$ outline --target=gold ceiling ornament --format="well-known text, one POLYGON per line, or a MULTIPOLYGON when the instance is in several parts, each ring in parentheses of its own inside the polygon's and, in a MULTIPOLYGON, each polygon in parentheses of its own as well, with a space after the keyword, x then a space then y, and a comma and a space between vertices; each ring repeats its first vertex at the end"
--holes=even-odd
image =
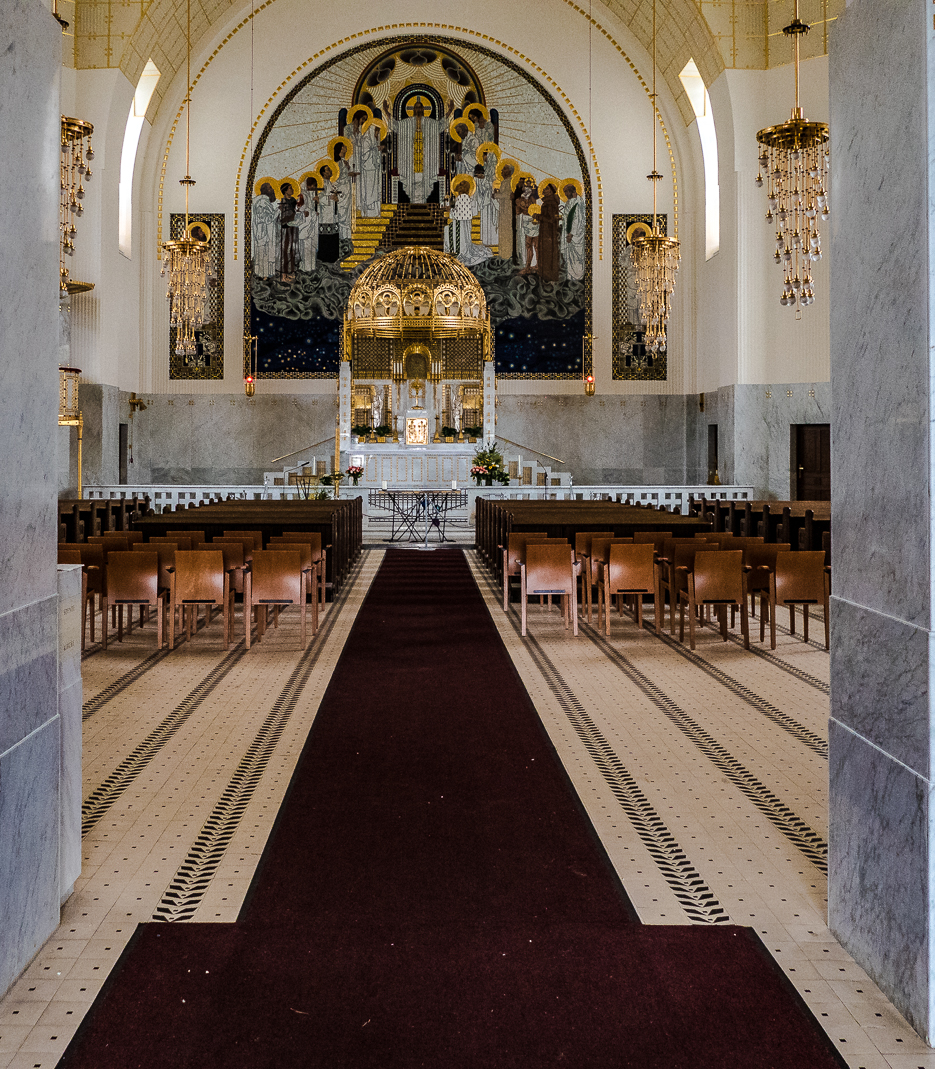
POLYGON ((83 215, 83 200, 85 196, 85 184, 92 176, 90 164, 94 154, 90 141, 94 126, 89 122, 71 117, 61 116, 61 148, 62 154, 60 174, 60 289, 62 293, 86 292, 93 288, 93 283, 79 282, 70 278, 69 270, 66 266, 66 258, 74 254, 74 238, 77 232, 74 219, 83 215))
POLYGON ((653 0, 652 62, 653 66, 653 77, 651 98, 653 107, 653 172, 646 177, 653 183, 653 222, 651 232, 635 238, 632 244, 632 260, 635 271, 640 314, 643 321, 647 363, 651 364, 653 354, 666 350, 666 329, 680 256, 677 234, 671 238, 660 233, 657 220, 657 184, 662 177, 657 168, 656 143, 657 114, 656 69, 656 0, 653 0))
POLYGON ((830 211, 826 183, 830 167, 829 127, 826 123, 806 121, 799 103, 800 37, 808 32, 810 27, 798 19, 798 0, 794 0, 794 20, 781 31, 794 40, 795 96, 791 119, 787 122, 760 130, 756 138, 761 147, 759 158, 760 169, 756 181, 758 187, 763 187, 765 174, 768 202, 767 223, 776 225, 776 246, 773 256, 775 262, 784 267, 784 282, 779 304, 799 308, 812 304, 815 299, 810 265, 822 258, 819 219, 827 219, 830 211))
POLYGON ((186 115, 186 174, 180 181, 185 190, 185 213, 184 238, 163 243, 162 277, 169 273, 167 299, 170 304, 170 326, 176 329, 176 355, 181 356, 187 365, 195 364, 197 351, 195 333, 203 327, 210 277, 210 243, 192 237, 189 216, 189 190, 195 183, 190 174, 190 142, 191 80, 190 47, 191 0, 187 1, 186 45, 187 50, 186 115))

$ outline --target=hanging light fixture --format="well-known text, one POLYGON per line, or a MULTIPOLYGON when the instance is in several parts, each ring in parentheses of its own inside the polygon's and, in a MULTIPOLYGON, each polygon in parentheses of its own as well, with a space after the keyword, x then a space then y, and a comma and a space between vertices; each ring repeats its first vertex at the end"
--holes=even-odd
POLYGON ((61 121, 60 220, 60 288, 63 293, 87 292, 92 289, 94 284, 72 280, 65 260, 74 254, 74 238, 77 232, 74 219, 83 216, 84 185, 93 177, 89 162, 95 156, 90 141, 94 125, 84 120, 62 116, 61 121))
POLYGON ((653 220, 651 233, 633 240, 633 263, 635 269, 640 312, 644 325, 644 341, 649 354, 666 350, 666 327, 680 257, 678 237, 670 238, 658 233, 656 184, 662 177, 657 168, 656 155, 657 98, 656 87, 656 2, 653 0, 653 26, 652 41, 653 81, 651 98, 653 106, 653 172, 646 177, 653 183, 653 220))
POLYGON ((68 365, 60 365, 60 400, 58 416, 58 426, 73 426, 77 428, 77 495, 80 500, 83 490, 82 456, 83 434, 83 415, 79 407, 79 379, 82 369, 68 365))
POLYGON ((195 332, 203 326, 209 276, 210 252, 209 242, 195 239, 190 232, 189 213, 189 190, 195 183, 190 174, 190 113, 191 109, 190 36, 190 16, 191 0, 187 2, 187 94, 184 102, 186 107, 186 173, 179 183, 185 187, 185 229, 183 239, 166 241, 163 245, 162 275, 169 273, 167 299, 170 304, 170 326, 176 329, 176 354, 189 363, 196 355, 195 332))
POLYGON ((826 123, 806 121, 799 103, 800 37, 808 32, 810 27, 798 19, 798 0, 794 0, 794 20, 781 31, 794 40, 795 98, 791 119, 787 122, 760 130, 756 137, 761 147, 756 185, 762 188, 766 174, 768 203, 767 222, 776 225, 776 247, 772 258, 784 268, 784 283, 779 304, 798 308, 812 304, 815 299, 810 265, 822 258, 819 219, 827 219, 830 212, 826 184, 826 180, 830 167, 829 129, 826 123))

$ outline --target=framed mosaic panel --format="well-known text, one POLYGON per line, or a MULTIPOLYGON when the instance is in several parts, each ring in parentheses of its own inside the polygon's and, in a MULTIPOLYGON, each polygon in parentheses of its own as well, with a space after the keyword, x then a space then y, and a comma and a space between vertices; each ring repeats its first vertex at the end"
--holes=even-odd
MULTIPOLYGON (((640 321, 635 274, 631 257, 631 241, 652 227, 653 218, 651 214, 614 214, 612 221, 612 246, 613 254, 612 275, 613 327, 612 376, 614 380, 664 381, 667 377, 667 351, 650 355, 644 344, 640 321)), ((667 232, 667 218, 661 213, 656 216, 657 231, 664 236, 667 232)))
MULTIPOLYGON (((176 354, 176 329, 170 326, 169 351, 169 380, 223 380, 224 372, 224 214, 205 214, 189 213, 189 233, 199 240, 208 240, 210 247, 210 275, 204 325, 196 334, 196 351, 194 356, 184 357, 176 354)), ((178 240, 185 237, 185 213, 172 213, 170 217, 170 240, 178 240)))
POLYGON ((455 255, 481 282, 490 308, 497 375, 504 378, 580 379, 591 367, 591 191, 585 154, 567 117, 541 84, 517 65, 473 43, 441 37, 399 36, 354 48, 324 63, 295 86, 276 109, 259 138, 249 173, 249 200, 245 212, 245 331, 257 337, 257 378, 334 378, 339 372, 343 314, 352 285, 363 269, 386 251, 405 245, 426 245, 455 255))

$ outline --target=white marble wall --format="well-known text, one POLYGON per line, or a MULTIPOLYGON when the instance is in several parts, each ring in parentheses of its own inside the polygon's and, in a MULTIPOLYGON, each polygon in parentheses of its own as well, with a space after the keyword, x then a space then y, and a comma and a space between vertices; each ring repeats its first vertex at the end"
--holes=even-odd
POLYGON ((928 0, 852 0, 831 37, 830 65, 834 208, 832 233, 833 548, 832 664, 829 919, 833 931, 925 1038, 934 1039, 932 928, 934 896, 932 860, 933 620, 932 555, 932 317, 935 276, 932 269, 935 124, 932 6, 928 0))
POLYGON ((81 870, 82 757, 82 715, 83 693, 81 668, 82 605, 81 601, 82 573, 79 565, 58 566, 58 708, 60 739, 59 808, 59 895, 62 902, 70 895, 81 870))
POLYGON ((57 704, 56 482, 59 331, 58 288, 58 233, 61 30, 44 0, 5 0, 0 8, 0 143, 7 147, 3 160, 4 187, 24 194, 4 197, 0 211, 0 293, 0 347, 3 353, 4 379, 0 400, 0 454, 16 461, 4 464, 0 473, 0 567, 5 580, 0 588, 0 992, 5 991, 57 924, 60 898, 59 867, 59 828, 60 726, 57 704))

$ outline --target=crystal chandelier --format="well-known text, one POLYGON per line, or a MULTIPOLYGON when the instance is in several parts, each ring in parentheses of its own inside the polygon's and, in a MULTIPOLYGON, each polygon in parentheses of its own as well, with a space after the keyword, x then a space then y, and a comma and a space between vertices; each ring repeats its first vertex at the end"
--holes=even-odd
POLYGON ((815 300, 810 264, 822 259, 819 219, 828 219, 829 209, 826 181, 830 166, 829 130, 826 123, 806 121, 799 103, 800 36, 808 32, 809 26, 798 19, 798 0, 795 0, 793 22, 782 31, 794 41, 795 100, 791 119, 787 122, 760 130, 756 137, 761 147, 756 185, 762 187, 766 174, 768 203, 767 223, 776 225, 776 246, 773 258, 785 270, 780 305, 797 307, 808 306, 815 300))
POLYGON ((644 342, 649 355, 666 350, 666 324, 670 311, 679 259, 679 240, 660 234, 658 229, 656 184, 662 177, 657 168, 656 147, 657 102, 656 83, 656 4, 653 0, 653 83, 651 96, 653 107, 653 172, 646 177, 653 183, 653 221, 651 233, 635 239, 632 244, 632 260, 635 271, 640 314, 644 324, 644 342))
POLYGON ((209 279, 210 243, 193 238, 189 221, 189 190, 195 183, 190 174, 190 132, 191 88, 190 59, 190 0, 187 2, 187 94, 184 102, 186 106, 186 173, 179 183, 185 187, 185 235, 182 239, 166 241, 163 245, 162 275, 169 273, 167 296, 170 306, 170 326, 176 330, 176 355, 183 357, 186 363, 193 363, 197 353, 195 333, 203 327, 209 279))
POLYGON ((77 232, 74 219, 83 215, 84 184, 92 177, 89 161, 93 159, 94 153, 90 141, 94 126, 85 120, 61 116, 61 146, 62 156, 60 174, 60 291, 71 293, 89 291, 94 284, 78 282, 70 278, 65 258, 74 255, 74 238, 77 232))

